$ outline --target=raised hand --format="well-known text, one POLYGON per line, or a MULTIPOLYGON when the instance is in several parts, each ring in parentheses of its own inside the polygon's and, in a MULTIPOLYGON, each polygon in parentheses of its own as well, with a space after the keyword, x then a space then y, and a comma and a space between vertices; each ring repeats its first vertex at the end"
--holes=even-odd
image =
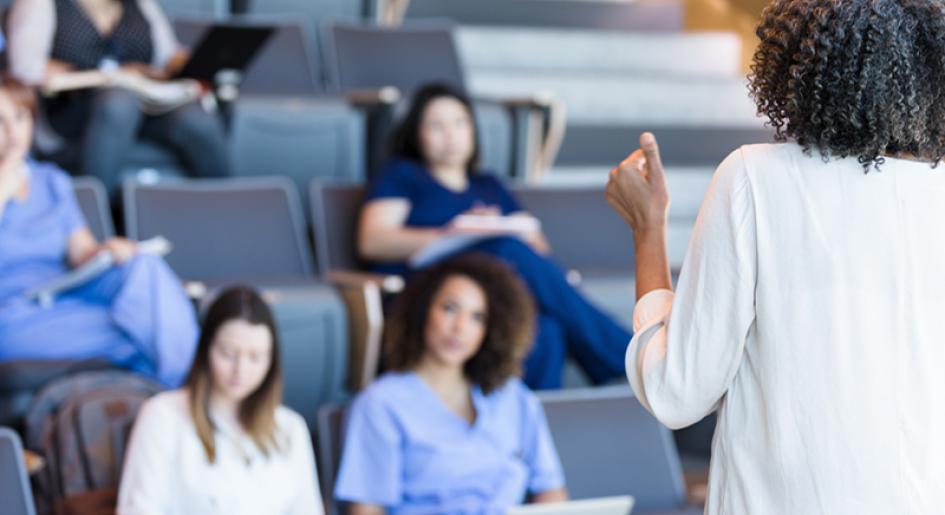
POLYGON ((641 148, 634 152, 611 171, 606 193, 607 202, 632 227, 636 254, 636 286, 638 299, 655 289, 671 289, 672 285, 666 245, 666 229, 670 201, 658 145, 652 133, 644 133, 640 139, 641 148))
POLYGON ((606 190, 606 198, 611 207, 630 225, 636 238, 648 232, 665 230, 670 200, 657 141, 652 133, 644 133, 640 138, 641 148, 635 151, 611 171, 606 190))

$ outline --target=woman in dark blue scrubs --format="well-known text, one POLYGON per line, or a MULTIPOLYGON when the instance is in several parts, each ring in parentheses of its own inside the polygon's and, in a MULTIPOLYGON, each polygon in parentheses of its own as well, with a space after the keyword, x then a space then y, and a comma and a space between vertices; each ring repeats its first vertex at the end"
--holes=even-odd
MULTIPOLYGON (((392 159, 368 188, 359 228, 358 250, 376 272, 409 274, 408 257, 451 232, 457 216, 470 214, 492 217, 529 218, 517 201, 497 178, 477 170, 478 144, 470 102, 463 94, 443 85, 430 85, 418 91, 405 118, 393 136, 392 159)), ((530 289, 539 308, 538 329, 535 344, 525 363, 525 383, 535 389, 560 388, 564 362, 567 354, 572 354, 596 384, 623 376, 625 349, 632 335, 590 303, 568 283, 562 270, 550 259, 550 248, 540 230, 514 236, 497 234, 464 248, 460 252, 484 252, 504 260, 514 268, 530 289)))

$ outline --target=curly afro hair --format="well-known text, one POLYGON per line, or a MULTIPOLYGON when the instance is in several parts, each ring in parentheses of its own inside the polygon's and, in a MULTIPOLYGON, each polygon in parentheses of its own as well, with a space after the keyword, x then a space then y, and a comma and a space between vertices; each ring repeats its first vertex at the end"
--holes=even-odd
POLYGON ((472 253, 455 258, 433 266, 415 275, 395 300, 391 315, 385 324, 386 359, 390 368, 399 371, 408 371, 419 365, 426 349, 424 335, 431 306, 436 295, 449 278, 459 276, 469 278, 481 288, 487 300, 486 332, 480 350, 464 364, 465 376, 487 394, 504 384, 510 377, 520 374, 522 361, 531 344, 536 323, 534 302, 525 285, 507 265, 487 255, 472 253))
POLYGON ((764 10, 757 32, 761 42, 753 58, 749 88, 761 115, 767 116, 779 142, 792 138, 809 153, 816 148, 825 158, 857 156, 866 171, 882 164, 884 155, 911 155, 937 165, 945 155, 945 27, 945 3, 938 0, 776 0, 764 10))

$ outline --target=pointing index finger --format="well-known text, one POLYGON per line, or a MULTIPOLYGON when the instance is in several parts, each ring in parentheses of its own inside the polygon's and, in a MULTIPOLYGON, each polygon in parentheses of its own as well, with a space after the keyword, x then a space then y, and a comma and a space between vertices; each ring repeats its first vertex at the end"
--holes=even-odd
POLYGON ((654 135, 649 132, 644 132, 640 138, 640 145, 646 157, 647 162, 649 166, 649 171, 654 174, 663 175, 663 167, 658 144, 654 135))

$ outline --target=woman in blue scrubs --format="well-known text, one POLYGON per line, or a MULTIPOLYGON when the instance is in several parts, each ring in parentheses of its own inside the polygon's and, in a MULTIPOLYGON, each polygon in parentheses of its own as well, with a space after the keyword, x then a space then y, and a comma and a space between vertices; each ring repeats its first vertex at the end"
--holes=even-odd
MULTIPOLYGON (((444 236, 457 216, 465 214, 496 216, 528 217, 514 197, 496 177, 477 171, 478 147, 475 125, 469 101, 463 94, 443 85, 430 85, 418 91, 408 113, 394 136, 392 152, 395 157, 381 172, 368 189, 359 227, 358 244, 360 254, 380 273, 408 274, 406 260, 418 250, 444 236)), ((539 230, 522 237, 497 236, 462 250, 487 253, 501 259, 513 267, 534 296, 539 310, 535 345, 525 364, 525 382, 533 389, 560 388, 565 357, 572 354, 594 382, 599 384, 624 375, 624 351, 632 335, 593 305, 568 283, 563 272, 551 259, 549 245, 539 230)))
POLYGON ((387 326, 386 347, 391 370, 357 396, 349 415, 343 455, 334 495, 341 501, 349 503, 351 515, 390 514, 497 514, 524 502, 553 502, 567 499, 561 466, 539 401, 516 376, 520 362, 530 342, 534 319, 532 303, 522 282, 502 263, 485 255, 471 255, 444 262, 418 274, 398 298, 387 326))
POLYGON ((32 359, 106 359, 117 365, 150 375, 169 386, 179 386, 190 365, 197 338, 195 313, 178 280, 161 258, 137 253, 135 243, 119 238, 99 244, 89 230, 78 206, 69 177, 56 167, 30 160, 27 156, 31 145, 35 98, 31 90, 6 78, 0 86, 0 361, 32 359), (50 306, 43 306, 25 296, 26 292, 64 274, 105 250, 112 252, 119 264, 92 281, 64 293, 50 306))

